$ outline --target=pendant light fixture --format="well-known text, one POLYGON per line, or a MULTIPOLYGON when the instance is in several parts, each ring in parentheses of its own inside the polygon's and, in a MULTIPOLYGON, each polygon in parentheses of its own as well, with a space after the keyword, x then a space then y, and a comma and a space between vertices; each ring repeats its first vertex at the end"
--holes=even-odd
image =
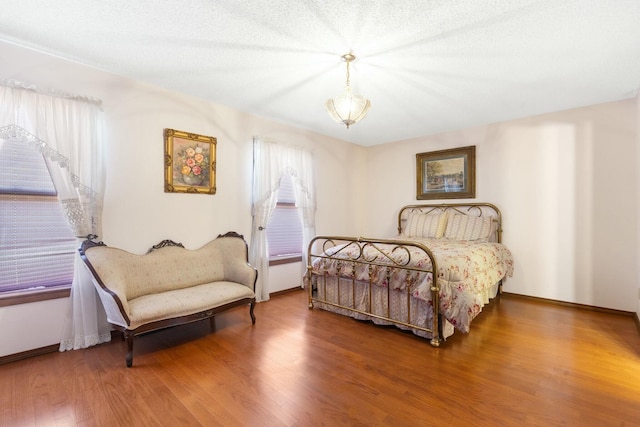
POLYGON ((341 57, 346 64, 346 85, 345 92, 337 97, 328 99, 325 105, 329 114, 336 122, 344 124, 347 129, 352 125, 363 119, 369 111, 371 104, 369 100, 352 93, 350 85, 350 63, 356 59, 356 56, 349 52, 341 57))

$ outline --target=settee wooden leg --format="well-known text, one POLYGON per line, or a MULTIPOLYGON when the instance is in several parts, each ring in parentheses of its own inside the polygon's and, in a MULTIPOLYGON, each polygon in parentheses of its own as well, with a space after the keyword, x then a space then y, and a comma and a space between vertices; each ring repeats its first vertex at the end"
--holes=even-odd
POLYGON ((129 331, 125 331, 124 335, 127 345, 127 353, 125 357, 126 365, 128 368, 132 366, 133 358, 133 345, 134 333, 133 333, 129 331))
POLYGON ((250 315, 252 320, 252 324, 255 324, 256 320, 254 313, 255 301, 252 301, 250 304, 250 315))

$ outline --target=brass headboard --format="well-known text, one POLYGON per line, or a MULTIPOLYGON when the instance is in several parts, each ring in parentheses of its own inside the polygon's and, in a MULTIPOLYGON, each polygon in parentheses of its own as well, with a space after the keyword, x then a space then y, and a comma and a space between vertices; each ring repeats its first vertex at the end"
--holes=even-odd
POLYGON ((415 212, 424 213, 428 214, 433 213, 455 212, 466 215, 471 215, 481 217, 491 216, 493 222, 492 233, 492 240, 501 243, 502 233, 502 218, 500 210, 494 205, 490 203, 444 203, 440 204, 420 204, 403 206, 400 211, 398 217, 398 234, 401 234, 409 214, 415 212))

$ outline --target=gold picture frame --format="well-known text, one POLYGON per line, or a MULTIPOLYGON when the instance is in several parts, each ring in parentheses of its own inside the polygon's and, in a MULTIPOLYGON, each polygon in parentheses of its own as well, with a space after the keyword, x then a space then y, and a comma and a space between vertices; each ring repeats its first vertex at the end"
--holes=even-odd
POLYGON ((457 148, 416 154, 417 200, 440 199, 475 198, 475 146, 457 148))
POLYGON ((168 193, 216 194, 216 154, 217 138, 166 128, 164 132, 165 158, 165 180, 164 189, 168 193))

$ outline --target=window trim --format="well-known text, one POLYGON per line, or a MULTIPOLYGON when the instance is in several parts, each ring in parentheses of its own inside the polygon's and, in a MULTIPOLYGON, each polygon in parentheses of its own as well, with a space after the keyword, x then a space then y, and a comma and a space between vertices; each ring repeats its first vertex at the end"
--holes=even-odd
POLYGON ((270 257, 269 262, 269 266, 281 265, 286 264, 300 262, 302 261, 302 256, 300 253, 300 255, 278 256, 270 257))
POLYGON ((297 206, 295 202, 282 202, 278 201, 276 205, 276 208, 282 208, 293 209, 297 209, 297 206))
POLYGON ((64 285, 31 291, 26 291, 26 290, 10 292, 0 293, 0 307, 4 307, 24 304, 62 298, 66 298, 70 296, 71 286, 70 284, 68 285, 64 285))

